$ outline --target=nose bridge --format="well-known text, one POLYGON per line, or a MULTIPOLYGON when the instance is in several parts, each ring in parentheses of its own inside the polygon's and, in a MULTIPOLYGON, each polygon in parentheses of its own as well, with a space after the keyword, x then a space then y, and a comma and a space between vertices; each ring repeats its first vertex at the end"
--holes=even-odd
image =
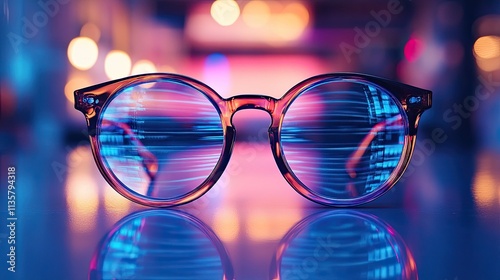
POLYGON ((275 107, 275 103, 277 100, 273 98, 268 96, 256 95, 240 95, 229 98, 227 101, 231 114, 237 111, 245 109, 256 109, 263 110, 267 112, 271 115, 273 114, 275 107))

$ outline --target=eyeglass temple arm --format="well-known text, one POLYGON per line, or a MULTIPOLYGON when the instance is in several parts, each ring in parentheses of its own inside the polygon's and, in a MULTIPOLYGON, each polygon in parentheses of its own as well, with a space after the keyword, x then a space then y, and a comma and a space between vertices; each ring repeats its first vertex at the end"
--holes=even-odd
POLYGON ((363 139, 360 143, 357 148, 350 156, 346 163, 346 168, 347 172, 351 178, 355 178, 357 174, 355 170, 356 167, 359 163, 363 155, 370 144, 376 136, 378 132, 382 131, 386 126, 398 121, 402 119, 401 115, 396 115, 396 116, 378 123, 372 127, 370 131, 363 139))
POLYGON ((137 149, 137 151, 142 160, 142 164, 148 176, 151 180, 153 182, 158 171, 158 161, 155 155, 150 152, 142 143, 136 136, 132 129, 126 124, 121 122, 117 122, 109 120, 103 120, 101 124, 106 125, 115 126, 123 130, 132 142, 137 149))

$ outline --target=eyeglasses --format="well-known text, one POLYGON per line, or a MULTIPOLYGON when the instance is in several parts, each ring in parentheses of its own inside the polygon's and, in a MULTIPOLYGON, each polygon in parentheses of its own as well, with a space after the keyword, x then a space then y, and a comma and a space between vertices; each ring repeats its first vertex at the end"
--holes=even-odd
POLYGON ((334 73, 311 77, 295 85, 280 99, 259 95, 240 95, 224 99, 208 86, 197 80, 177 74, 144 74, 107 82, 75 91, 75 108, 85 114, 94 158, 101 173, 109 184, 119 193, 134 202, 153 207, 170 207, 190 202, 200 197, 218 181, 228 163, 234 144, 236 131, 232 123, 233 113, 244 109, 259 109, 270 113, 271 122, 268 132, 273 155, 279 169, 285 179, 298 193, 315 202, 331 206, 353 206, 374 200, 389 190, 399 179, 408 165, 415 145, 419 119, 423 111, 431 107, 431 91, 368 75, 352 73, 334 73))

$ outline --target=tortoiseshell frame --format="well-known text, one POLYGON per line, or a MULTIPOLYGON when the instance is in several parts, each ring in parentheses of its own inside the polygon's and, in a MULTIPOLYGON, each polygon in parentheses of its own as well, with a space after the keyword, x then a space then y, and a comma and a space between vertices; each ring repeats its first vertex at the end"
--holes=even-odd
POLYGON ((271 116, 271 124, 268 131, 273 155, 280 171, 286 180, 298 193, 312 201, 329 206, 352 206, 369 202, 380 196, 391 188, 403 174, 408 165, 415 146, 418 123, 421 115, 426 109, 430 108, 432 95, 431 91, 373 76, 355 73, 334 73, 315 76, 307 79, 292 87, 284 96, 279 99, 261 95, 239 95, 225 99, 204 83, 182 75, 162 73, 153 73, 133 76, 107 82, 81 89, 75 91, 75 108, 83 113, 86 117, 90 140, 94 158, 100 171, 108 183, 119 193, 130 200, 143 205, 157 207, 168 207, 188 203, 200 197, 214 185, 222 174, 228 163, 233 147, 236 131, 232 123, 232 117, 236 111, 247 109, 257 109, 267 111, 271 116), (404 143, 403 154, 395 170, 386 182, 376 190, 362 197, 350 199, 331 199, 315 194, 298 179, 287 164, 280 142, 281 128, 286 111, 295 98, 306 90, 322 82, 343 79, 353 79, 374 84, 390 93, 406 114, 402 119, 407 128, 404 143), (102 110, 106 107, 116 93, 120 92, 123 88, 149 82, 156 82, 160 80, 166 80, 184 84, 196 89, 207 97, 220 115, 224 136, 224 141, 221 155, 214 169, 205 181, 195 189, 185 195, 171 199, 155 199, 136 193, 121 185, 118 179, 105 166, 100 157, 100 150, 97 138, 100 129, 99 124, 102 110))

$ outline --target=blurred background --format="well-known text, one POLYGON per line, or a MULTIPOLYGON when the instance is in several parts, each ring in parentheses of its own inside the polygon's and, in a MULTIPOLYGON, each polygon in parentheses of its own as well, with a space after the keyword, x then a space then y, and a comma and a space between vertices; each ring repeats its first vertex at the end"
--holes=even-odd
MULTIPOLYGON (((313 75, 331 72, 359 72, 389 78, 433 91, 433 108, 423 114, 414 156, 405 176, 389 193, 375 202, 356 209, 352 223, 374 224, 388 234, 386 248, 399 243, 410 252, 389 274, 390 265, 371 262, 380 272, 370 274, 374 280, 417 272, 421 279, 499 279, 500 250, 500 113, 500 1, 433 0, 269 1, 257 0, 179 1, 169 0, 128 1, 66 0, 2 0, 0 33, 1 97, 0 125, 1 177, 3 182, 9 166, 16 166, 18 229, 18 272, 6 276, 19 278, 85 279, 106 234, 121 226, 113 224, 131 213, 145 208, 130 203, 114 192, 100 176, 90 152, 84 116, 74 109, 73 90, 133 74, 152 72, 180 73, 204 82, 224 97, 248 93, 264 94, 279 98, 293 85, 313 75), (392 242, 393 232, 397 233, 398 242, 392 242)), ((285 249, 282 238, 304 218, 322 211, 336 211, 314 205, 295 193, 282 178, 273 160, 267 138, 269 118, 264 112, 243 111, 236 114, 234 120, 238 138, 232 160, 218 184, 201 199, 180 208, 199 219, 215 234, 228 252, 236 279, 266 279, 273 275, 271 267, 278 248, 285 249)), ((316 247, 298 246, 293 257, 307 259, 316 247)), ((6 219, 6 181, 1 183, 1 221, 6 219)), ((1 255, 5 257, 7 232, 4 227, 0 233, 1 255)), ((325 234, 326 225, 306 229, 306 234, 325 234)), ((298 260, 300 274, 282 279, 310 279, 298 260)), ((326 276, 337 271, 327 260, 315 265, 326 265, 326 276)), ((205 254, 200 253, 193 265, 202 267, 205 254)), ((363 227, 354 227, 350 234, 364 236, 363 227)), ((177 271, 162 271, 176 280, 177 271)), ((142 230, 136 226, 128 226, 131 233, 142 230)), ((143 219, 161 220, 148 214, 143 219)), ((203 238, 194 234, 182 238, 203 238)), ((298 242, 311 242, 301 237, 298 242)), ((134 264, 147 266, 147 261, 134 264)))

